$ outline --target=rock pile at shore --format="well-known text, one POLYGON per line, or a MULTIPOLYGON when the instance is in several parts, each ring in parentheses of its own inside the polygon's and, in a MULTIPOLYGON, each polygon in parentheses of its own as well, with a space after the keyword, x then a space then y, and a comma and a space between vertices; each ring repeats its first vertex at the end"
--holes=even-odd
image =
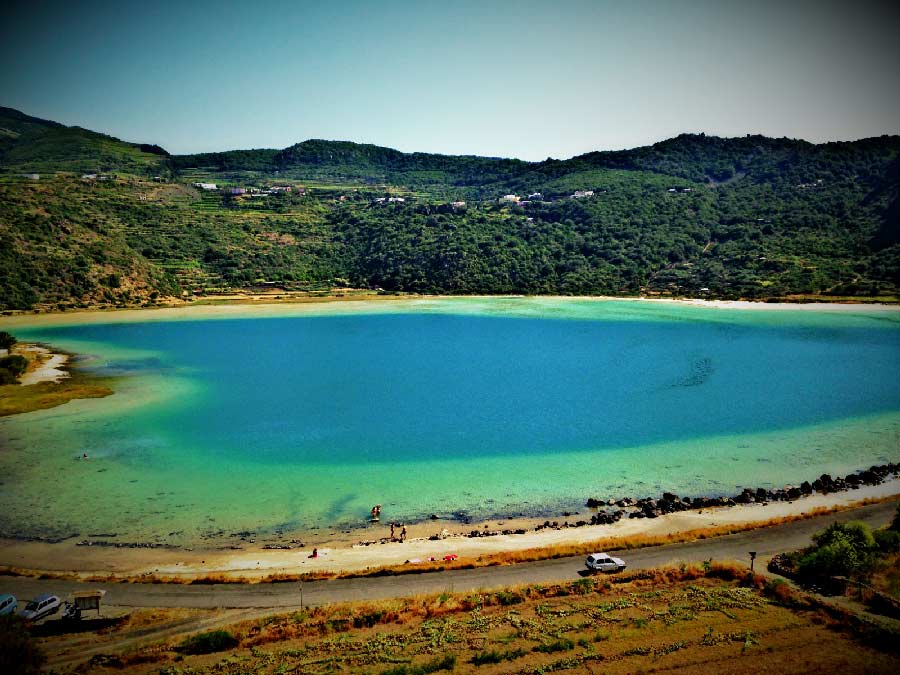
MULTIPOLYGON (((602 511, 593 515, 590 521, 580 521, 575 524, 611 524, 626 516, 630 518, 654 518, 670 513, 716 507, 730 507, 740 504, 763 503, 782 501, 792 501, 815 493, 826 494, 854 489, 867 485, 878 485, 889 479, 900 477, 900 464, 889 463, 880 465, 843 477, 832 478, 829 474, 823 474, 812 482, 805 481, 798 486, 789 485, 779 489, 745 488, 737 496, 699 497, 682 497, 666 491, 659 499, 648 497, 636 499, 630 497, 604 501, 593 498, 587 499, 586 506, 594 508, 619 508, 614 511, 602 511)), ((545 523, 544 527, 551 527, 555 524, 545 523)))

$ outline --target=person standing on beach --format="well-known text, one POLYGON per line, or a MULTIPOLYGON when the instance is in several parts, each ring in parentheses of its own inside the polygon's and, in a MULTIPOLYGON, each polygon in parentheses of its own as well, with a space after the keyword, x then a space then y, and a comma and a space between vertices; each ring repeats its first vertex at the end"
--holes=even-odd
POLYGON ((401 530, 400 533, 400 538, 401 542, 404 542, 407 534, 407 531, 405 525, 403 525, 401 530))
POLYGON ((390 538, 392 541, 395 537, 395 524, 392 522, 390 526, 390 538))

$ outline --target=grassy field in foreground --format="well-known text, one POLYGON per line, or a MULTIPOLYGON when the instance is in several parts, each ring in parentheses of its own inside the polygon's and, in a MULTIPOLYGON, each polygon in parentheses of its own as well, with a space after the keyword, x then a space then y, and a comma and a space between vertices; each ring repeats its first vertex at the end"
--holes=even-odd
MULTIPOLYGON (((110 644, 110 655, 97 654, 79 671, 182 674, 367 673, 375 675, 407 675, 440 672, 516 673, 583 672, 624 673, 651 672, 706 673, 858 673, 899 672, 896 638, 884 629, 860 624, 853 616, 828 607, 779 583, 770 583, 738 566, 716 564, 639 572, 617 577, 590 577, 562 585, 530 586, 489 593, 432 595, 377 603, 343 604, 256 619, 186 637, 182 634, 113 656, 116 631, 127 630, 128 620, 97 638, 110 644)), ((50 653, 59 637, 42 641, 50 653)), ((146 630, 146 621, 139 621, 139 630, 146 630)))

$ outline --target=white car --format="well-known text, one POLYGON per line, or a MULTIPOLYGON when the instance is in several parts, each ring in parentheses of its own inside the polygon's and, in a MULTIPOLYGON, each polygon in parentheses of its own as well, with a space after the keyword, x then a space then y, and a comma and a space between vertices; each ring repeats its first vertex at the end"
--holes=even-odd
POLYGON ((18 616, 26 621, 33 622, 40 620, 40 619, 58 612, 61 606, 61 600, 55 595, 44 594, 27 603, 25 609, 20 612, 18 616))
POLYGON ((625 569, 627 565, 622 559, 610 556, 604 552, 590 554, 586 559, 585 564, 589 571, 596 572, 608 572, 612 573, 621 571, 625 569))

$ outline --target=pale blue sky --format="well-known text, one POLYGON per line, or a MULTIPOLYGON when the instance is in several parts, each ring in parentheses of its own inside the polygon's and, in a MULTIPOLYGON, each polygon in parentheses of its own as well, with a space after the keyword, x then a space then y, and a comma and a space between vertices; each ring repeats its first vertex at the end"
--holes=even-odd
POLYGON ((757 133, 821 141, 900 133, 900 2, 801 0, 795 2, 720 0, 521 2, 478 1, 360 2, 127 2, 11 2, 0 27, 0 103, 33 115, 112 134, 127 140, 158 143, 173 153, 284 146, 312 137, 374 143, 404 150, 519 157, 525 159, 562 158, 597 149, 618 149, 648 144, 686 131, 730 136, 757 133))

